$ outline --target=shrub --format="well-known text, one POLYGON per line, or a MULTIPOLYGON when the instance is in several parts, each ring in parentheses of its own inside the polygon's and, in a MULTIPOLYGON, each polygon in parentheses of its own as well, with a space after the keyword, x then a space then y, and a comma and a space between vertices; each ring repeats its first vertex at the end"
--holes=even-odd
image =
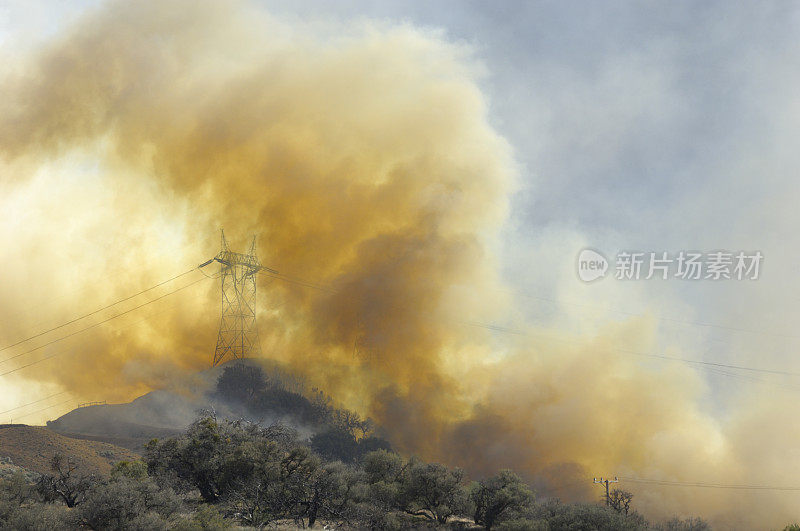
POLYGON ((637 513, 633 513, 627 516, 619 513, 610 507, 592 504, 562 504, 555 502, 550 502, 543 504, 537 504, 528 511, 528 517, 534 520, 542 520, 547 522, 551 530, 573 530, 622 531, 632 531, 645 530, 649 528, 648 523, 637 513))
POLYGON ((137 479, 123 476, 108 481, 94 483, 83 502, 73 511, 73 518, 78 525, 94 529, 114 529, 118 530, 137 529, 167 529, 167 519, 179 510, 181 502, 171 489, 161 489, 151 478, 137 479))
MULTIPOLYGON (((671 519, 658 524, 653 528, 659 531, 706 531, 711 529, 710 525, 700 518, 690 517, 691 518, 682 519, 676 516, 671 519)), ((795 526, 795 528, 787 527, 785 531, 800 531, 800 526, 795 526)))

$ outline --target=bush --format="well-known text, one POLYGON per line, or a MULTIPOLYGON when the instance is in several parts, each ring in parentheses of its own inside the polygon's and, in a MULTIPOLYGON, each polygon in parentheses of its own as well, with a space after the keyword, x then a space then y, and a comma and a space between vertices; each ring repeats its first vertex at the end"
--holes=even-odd
POLYGON ((63 528, 67 526, 67 511, 64 506, 39 503, 40 499, 33 484, 29 480, 25 473, 18 470, 14 475, 0 480, 0 529, 49 531, 63 528))
POLYGON ((494 529, 498 531, 550 531, 551 528, 546 520, 532 520, 524 518, 513 518, 502 522, 494 526, 494 529))
POLYGON ((141 480, 145 479, 148 475, 148 470, 147 463, 138 459, 137 461, 122 461, 115 464, 111 471, 111 477, 115 479, 124 477, 132 479, 141 480))
POLYGON ((69 509, 63 505, 39 503, 14 506, 9 512, 4 512, 0 501, 0 529, 18 531, 50 531, 68 529, 74 526, 70 518, 69 509))
POLYGON ((175 531, 191 531, 212 530, 216 531, 232 527, 232 523, 228 522, 216 507, 206 504, 201 504, 194 513, 188 520, 181 522, 172 527, 175 531))
POLYGON ((565 530, 629 531, 645 530, 649 528, 648 523, 637 513, 633 513, 627 516, 619 513, 613 509, 605 506, 590 504, 562 504, 552 501, 547 503, 532 506, 528 513, 529 519, 546 521, 552 531, 565 530))
POLYGON ((74 509, 73 518, 77 524, 92 529, 114 529, 118 530, 149 529, 166 529, 168 519, 180 509, 181 502, 171 489, 161 489, 151 478, 137 479, 123 476, 108 481, 95 483, 87 494, 85 501, 74 509))
MULTIPOLYGON (((653 528, 659 531, 704 531, 712 529, 709 524, 700 518, 691 518, 681 519, 676 516, 671 519, 658 524, 653 528)), ((785 528, 790 531, 795 531, 790 527, 785 528)), ((796 527, 796 531, 800 531, 800 526, 796 527)))

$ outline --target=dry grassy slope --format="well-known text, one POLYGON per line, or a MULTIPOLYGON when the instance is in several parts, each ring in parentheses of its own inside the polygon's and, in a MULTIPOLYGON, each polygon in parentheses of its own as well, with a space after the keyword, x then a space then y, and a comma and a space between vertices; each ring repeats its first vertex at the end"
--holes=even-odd
POLYGON ((65 437, 44 427, 18 425, 0 426, 0 456, 12 458, 13 464, 40 473, 49 473, 49 462, 53 455, 58 452, 72 459, 84 473, 108 474, 114 463, 124 460, 136 460, 139 456, 132 451, 106 443, 65 437))

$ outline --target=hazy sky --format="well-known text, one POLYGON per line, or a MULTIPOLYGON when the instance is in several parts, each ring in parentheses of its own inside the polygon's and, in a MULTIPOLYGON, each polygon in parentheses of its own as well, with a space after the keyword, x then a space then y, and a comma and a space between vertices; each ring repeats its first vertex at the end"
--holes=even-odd
MULTIPOLYGON (((799 340, 776 336, 792 335, 800 315, 800 294, 793 279, 800 256, 795 236, 798 156, 795 145, 800 117, 796 89, 800 76, 800 8, 792 2, 338 2, 266 2, 271 10, 307 20, 337 17, 346 22, 363 17, 402 21, 430 27, 471 46, 486 70, 482 83, 490 97, 490 120, 511 142, 522 171, 503 243, 504 270, 513 288, 540 298, 560 298, 575 305, 563 308, 532 298, 526 310, 541 319, 569 319, 579 305, 587 303, 622 311, 766 332, 761 334, 659 321, 660 332, 689 350, 687 356, 782 369, 800 369, 794 352, 799 340), (762 278, 755 282, 684 282, 677 280, 623 283, 610 279, 585 287, 574 274, 575 255, 583 246, 595 247, 610 256, 621 250, 660 251, 761 250, 765 257, 762 278)), ((606 314, 624 320, 625 312, 606 314)), ((729 385, 725 378, 713 385, 729 385)))

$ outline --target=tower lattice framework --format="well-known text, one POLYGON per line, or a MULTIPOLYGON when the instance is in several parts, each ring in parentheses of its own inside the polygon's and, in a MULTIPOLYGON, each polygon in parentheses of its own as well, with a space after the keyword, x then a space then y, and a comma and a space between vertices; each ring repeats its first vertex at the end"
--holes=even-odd
POLYGON ((271 270, 262 266, 256 254, 256 236, 254 236, 247 254, 236 253, 230 250, 222 230, 221 239, 221 251, 213 260, 220 263, 221 296, 221 318, 216 347, 212 366, 216 366, 224 360, 241 359, 260 356, 261 350, 256 318, 256 276, 261 269, 271 270))

